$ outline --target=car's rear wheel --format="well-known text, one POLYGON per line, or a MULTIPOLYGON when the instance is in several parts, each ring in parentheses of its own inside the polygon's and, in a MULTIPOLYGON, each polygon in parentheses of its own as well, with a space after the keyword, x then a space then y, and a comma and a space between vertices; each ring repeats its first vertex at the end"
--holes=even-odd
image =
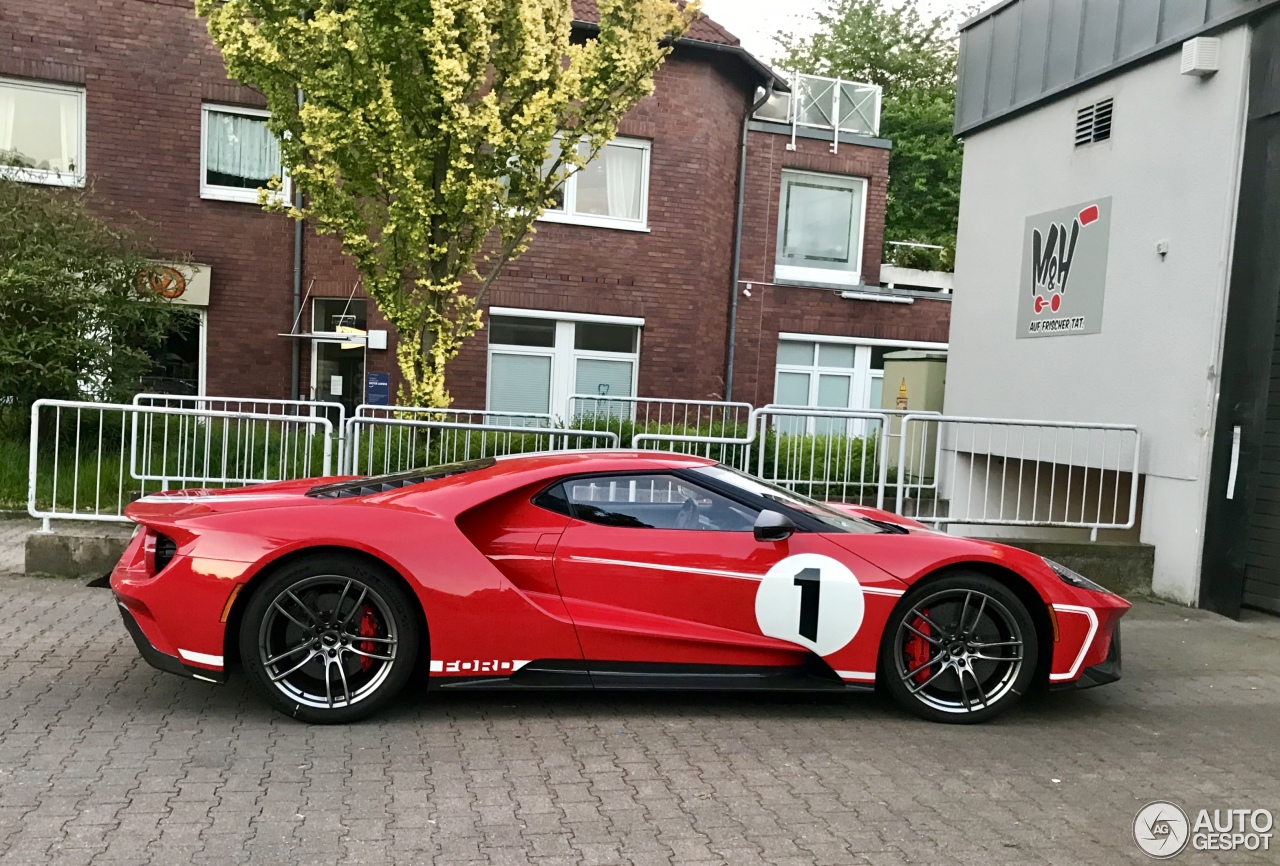
POLYGON ((246 671, 255 688, 280 710, 303 721, 326 724, 351 722, 375 713, 402 690, 413 670, 420 640, 411 599, 400 583, 379 569, 352 557, 326 555, 305 558, 286 566, 260 586, 250 600, 240 630, 240 650, 246 671))
POLYGON ((1037 666, 1038 644, 1034 620, 1018 597, 1002 583, 984 574, 961 572, 920 584, 906 595, 889 620, 882 645, 879 677, 893 697, 908 710, 930 721, 965 724, 986 721, 1011 708, 1031 686, 1037 666))

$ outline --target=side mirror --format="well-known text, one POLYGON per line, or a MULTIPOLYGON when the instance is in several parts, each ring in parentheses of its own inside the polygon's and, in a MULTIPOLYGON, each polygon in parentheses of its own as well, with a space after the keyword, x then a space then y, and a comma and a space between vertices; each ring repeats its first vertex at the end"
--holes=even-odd
POLYGON ((794 522, 788 517, 775 511, 765 510, 760 513, 754 525, 754 535, 756 540, 762 542, 777 542, 786 540, 795 532, 797 528, 794 522))

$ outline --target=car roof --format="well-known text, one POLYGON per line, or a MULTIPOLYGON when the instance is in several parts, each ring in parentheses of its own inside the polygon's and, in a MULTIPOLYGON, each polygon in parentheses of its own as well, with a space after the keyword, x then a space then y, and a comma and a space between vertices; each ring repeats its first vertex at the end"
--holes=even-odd
POLYGON ((592 450, 544 452, 497 457, 505 470, 545 468, 551 466, 566 468, 571 472, 580 467, 585 471, 606 471, 615 463, 619 469, 676 469, 716 465, 717 461, 696 455, 638 450, 615 450, 596 449, 592 450))

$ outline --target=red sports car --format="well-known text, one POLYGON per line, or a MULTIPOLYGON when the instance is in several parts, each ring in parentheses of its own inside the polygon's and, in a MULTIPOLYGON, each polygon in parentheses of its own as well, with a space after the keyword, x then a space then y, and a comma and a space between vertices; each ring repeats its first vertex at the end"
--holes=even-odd
POLYGON ((1114 682, 1120 675, 1119 621, 1129 604, 1065 567, 1012 547, 941 534, 884 511, 825 505, 700 458, 651 452, 578 452, 479 460, 388 477, 295 481, 227 491, 195 490, 146 496, 125 512, 141 526, 110 579, 125 623, 145 659, 162 670, 220 683, 237 657, 255 688, 281 711, 308 722, 347 722, 373 713, 393 698, 421 665, 432 689, 723 689, 821 691, 884 688, 912 713, 942 722, 981 722, 1003 712, 1034 686, 1079 687, 1114 682))

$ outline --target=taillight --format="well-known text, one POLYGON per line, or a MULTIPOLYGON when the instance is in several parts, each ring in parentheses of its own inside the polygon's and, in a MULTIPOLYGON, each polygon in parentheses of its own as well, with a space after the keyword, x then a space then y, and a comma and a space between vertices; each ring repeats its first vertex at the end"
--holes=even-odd
POLYGON ((176 542, 169 537, 148 529, 144 541, 144 554, 148 573, 155 576, 170 563, 176 554, 177 550, 176 542))

